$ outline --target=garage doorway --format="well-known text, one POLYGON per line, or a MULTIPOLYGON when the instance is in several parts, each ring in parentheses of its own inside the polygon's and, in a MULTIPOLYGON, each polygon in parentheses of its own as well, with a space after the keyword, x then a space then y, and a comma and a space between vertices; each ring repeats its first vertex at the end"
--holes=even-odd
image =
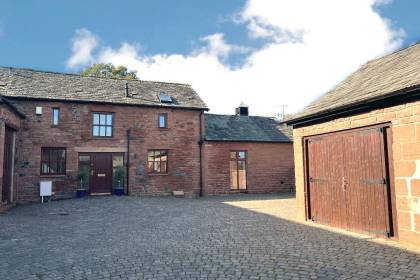
POLYGON ((394 235, 392 201, 388 152, 388 144, 390 128, 382 126, 360 129, 356 129, 343 132, 322 135, 305 138, 306 201, 308 218, 318 223, 375 236, 390 237, 394 235))

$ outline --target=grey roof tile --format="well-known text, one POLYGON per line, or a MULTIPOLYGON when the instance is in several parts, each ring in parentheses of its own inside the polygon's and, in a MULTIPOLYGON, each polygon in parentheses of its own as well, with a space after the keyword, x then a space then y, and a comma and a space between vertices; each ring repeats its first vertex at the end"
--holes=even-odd
POLYGON ((80 76, 76 74, 68 74, 33 70, 29 69, 0 67, 0 94, 7 97, 18 98, 32 98, 71 101, 107 103, 150 106, 174 107, 198 109, 207 109, 206 105, 190 85, 182 84, 147 81, 138 81, 118 79, 80 76), (174 103, 161 103, 159 99, 159 94, 163 92, 172 97, 174 103), (128 83, 130 97, 126 97, 125 88, 125 83, 128 83))
POLYGON ((292 136, 291 128, 283 124, 281 124, 273 118, 254 116, 221 115, 213 114, 205 114, 205 134, 206 132, 205 140, 212 141, 238 141, 261 142, 291 142, 292 136))

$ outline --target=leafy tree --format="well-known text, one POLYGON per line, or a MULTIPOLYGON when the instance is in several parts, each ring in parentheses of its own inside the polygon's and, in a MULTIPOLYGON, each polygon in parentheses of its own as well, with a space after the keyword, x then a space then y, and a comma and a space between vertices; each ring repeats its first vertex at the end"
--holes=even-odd
POLYGON ((98 77, 115 78, 133 80, 138 80, 137 76, 136 75, 136 71, 128 71, 127 67, 123 66, 114 66, 113 64, 109 63, 108 64, 102 63, 97 63, 99 64, 94 64, 86 69, 82 70, 80 74, 83 76, 91 76, 98 77))

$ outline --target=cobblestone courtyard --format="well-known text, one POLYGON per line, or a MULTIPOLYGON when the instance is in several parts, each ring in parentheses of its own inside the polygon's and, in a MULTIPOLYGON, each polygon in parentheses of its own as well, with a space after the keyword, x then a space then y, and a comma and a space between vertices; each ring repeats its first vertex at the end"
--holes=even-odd
POLYGON ((292 196, 264 195, 241 195, 236 196, 195 199, 116 197, 96 197, 18 206, 0 215, 0 279, 244 279, 293 279, 297 278, 342 279, 420 279, 420 255, 371 241, 367 238, 358 238, 293 221, 295 202, 292 196))

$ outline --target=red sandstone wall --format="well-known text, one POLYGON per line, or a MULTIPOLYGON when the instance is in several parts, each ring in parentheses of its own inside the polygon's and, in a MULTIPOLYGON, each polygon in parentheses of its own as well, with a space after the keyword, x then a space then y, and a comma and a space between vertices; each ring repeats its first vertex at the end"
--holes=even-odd
POLYGON ((266 143, 234 142, 205 142, 204 147, 204 194, 226 194, 230 192, 230 169, 229 165, 230 159, 230 151, 241 150, 247 151, 247 192, 252 193, 283 192, 288 192, 294 189, 294 174, 293 143, 266 143))
POLYGON ((168 194, 175 190, 183 190, 189 196, 197 195, 199 188, 199 111, 127 106, 84 104, 75 104, 56 102, 26 101, 15 101, 16 105, 28 116, 23 122, 23 127, 18 134, 16 172, 16 183, 19 201, 33 201, 39 199, 39 181, 44 178, 53 180, 53 190, 57 197, 73 197, 77 186, 76 176, 78 168, 78 152, 127 152, 127 140, 126 133, 127 129, 131 129, 132 138, 130 146, 130 193, 137 195, 155 195, 168 194), (40 176, 41 147, 67 147, 67 175, 55 176, 40 176), (91 136, 92 111, 114 112, 114 136, 110 139, 98 139, 91 136), (147 149, 169 149, 169 175, 151 175, 146 173, 147 149), (59 107, 61 111, 60 125, 52 128, 51 121, 52 107, 59 107), (158 129, 158 117, 160 113, 168 113, 168 129, 158 129), (36 116, 35 111, 35 106, 43 106, 43 116, 36 116))

